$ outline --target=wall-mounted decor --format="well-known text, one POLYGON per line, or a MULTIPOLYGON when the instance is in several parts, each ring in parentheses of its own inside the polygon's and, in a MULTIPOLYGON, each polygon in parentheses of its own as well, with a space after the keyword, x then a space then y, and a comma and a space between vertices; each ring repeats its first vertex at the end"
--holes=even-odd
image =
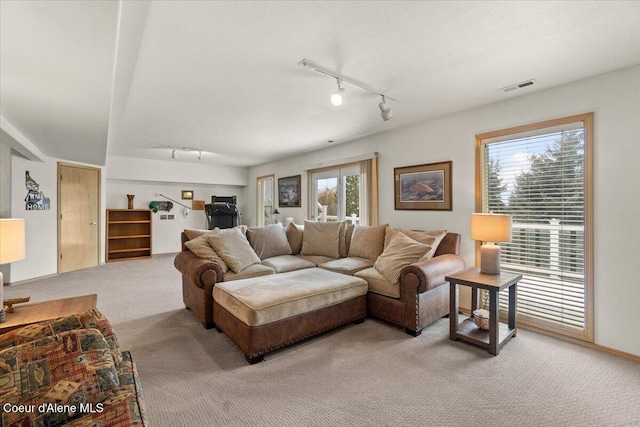
POLYGON ((279 207, 301 207, 301 176, 299 175, 281 178, 278 179, 278 193, 279 207))
POLYGON ((204 211, 205 209, 205 201, 203 200, 193 200, 192 203, 192 208, 193 210, 204 211))
POLYGON ((25 185, 28 193, 24 200, 26 201, 25 210, 50 210, 50 199, 44 196, 43 192, 39 190, 39 185, 34 179, 30 177, 29 171, 26 171, 25 180, 25 185))
POLYGON ((452 210, 452 161, 394 168, 395 210, 452 210))
POLYGON ((170 211, 173 207, 173 203, 169 201, 170 202, 164 201, 152 201, 149 206, 149 208, 153 210, 154 214, 155 213, 160 210, 166 211, 170 211))
POLYGON ((185 200, 193 200, 194 194, 193 190, 182 190, 182 199, 185 200))

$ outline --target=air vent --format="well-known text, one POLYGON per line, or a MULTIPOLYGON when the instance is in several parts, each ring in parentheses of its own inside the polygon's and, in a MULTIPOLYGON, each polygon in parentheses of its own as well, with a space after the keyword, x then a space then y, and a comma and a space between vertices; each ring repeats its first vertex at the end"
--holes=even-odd
POLYGON ((534 85, 534 84, 538 84, 537 80, 533 79, 532 79, 511 85, 498 89, 499 91, 508 92, 519 89, 534 85))

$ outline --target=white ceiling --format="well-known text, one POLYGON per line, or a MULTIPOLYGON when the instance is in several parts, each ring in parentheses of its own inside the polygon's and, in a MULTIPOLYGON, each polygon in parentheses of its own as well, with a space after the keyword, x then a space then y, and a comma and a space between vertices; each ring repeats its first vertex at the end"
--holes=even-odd
MULTIPOLYGON (((1 1, 0 99, 2 116, 47 156, 103 165, 107 155, 169 160, 169 146, 186 146, 205 150, 202 162, 240 166, 254 165, 323 147, 329 139, 338 143, 423 121, 430 118, 514 97, 640 63, 640 2, 636 1, 539 1, 334 2, 274 1, 269 2, 143 1, 1 1), (328 98, 336 88, 335 80, 296 64, 304 57, 362 82, 398 100, 387 102, 396 115, 386 123, 379 117, 378 96, 346 84, 347 96, 342 107, 332 107, 328 98), (503 94, 498 88, 533 78, 540 84, 503 94)), ((198 162, 196 153, 179 153, 178 161, 198 162)))

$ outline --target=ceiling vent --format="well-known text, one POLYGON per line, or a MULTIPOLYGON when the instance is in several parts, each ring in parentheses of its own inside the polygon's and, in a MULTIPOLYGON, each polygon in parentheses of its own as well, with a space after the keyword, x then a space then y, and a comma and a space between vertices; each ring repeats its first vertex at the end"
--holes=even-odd
POLYGON ((498 90, 506 93, 515 90, 538 84, 537 80, 533 79, 532 79, 525 81, 515 84, 510 85, 499 89, 498 90))

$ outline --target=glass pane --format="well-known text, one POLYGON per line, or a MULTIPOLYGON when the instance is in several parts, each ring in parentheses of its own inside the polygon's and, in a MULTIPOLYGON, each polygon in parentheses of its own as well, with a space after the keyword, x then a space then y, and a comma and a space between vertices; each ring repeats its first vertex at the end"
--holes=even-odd
POLYGON ((345 194, 344 198, 345 204, 344 210, 345 214, 345 219, 349 224, 358 225, 360 222, 360 174, 353 174, 344 176, 344 184, 345 194))
POLYGON ((338 222, 337 201, 337 195, 338 181, 337 177, 331 177, 329 178, 321 178, 316 180, 317 208, 317 220, 320 222, 338 222))

